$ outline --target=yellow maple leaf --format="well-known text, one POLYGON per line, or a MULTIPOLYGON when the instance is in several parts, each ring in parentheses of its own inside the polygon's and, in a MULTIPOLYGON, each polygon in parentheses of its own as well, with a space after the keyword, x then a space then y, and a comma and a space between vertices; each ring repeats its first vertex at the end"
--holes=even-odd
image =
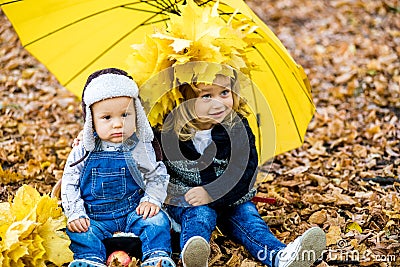
POLYGON ((26 177, 18 173, 7 170, 3 170, 1 164, 0 166, 0 182, 3 184, 8 184, 13 182, 17 182, 26 178, 26 177))
POLYGON ((11 212, 15 218, 16 221, 20 221, 26 217, 29 216, 31 220, 36 221, 36 214, 37 213, 33 212, 36 204, 40 199, 40 195, 38 191, 32 187, 27 185, 22 185, 17 191, 14 198, 11 208, 11 212))
POLYGON ((194 78, 206 81, 212 81, 218 72, 217 68, 201 69, 189 68, 185 71, 175 72, 173 77, 163 77, 152 79, 170 67, 176 67, 194 62, 205 62, 227 65, 249 76, 251 70, 256 70, 257 66, 247 58, 247 53, 256 53, 253 45, 260 42, 266 42, 256 33, 257 27, 255 23, 236 11, 227 19, 226 15, 218 15, 219 0, 213 6, 205 5, 198 6, 193 0, 187 0, 185 5, 179 5, 180 14, 169 13, 165 28, 157 29, 155 33, 147 36, 143 44, 132 45, 133 51, 128 57, 127 62, 130 67, 128 71, 138 83, 140 90, 153 95, 164 96, 160 98, 156 97, 151 98, 153 103, 147 103, 148 117, 152 126, 163 123, 164 115, 169 113, 171 109, 180 104, 181 99, 174 99, 172 94, 164 94, 166 89, 173 89, 177 85, 184 82, 192 83, 194 78))
POLYGON ((41 196, 37 190, 30 186, 24 185, 19 188, 12 203, 0 203, 0 217, 2 236, 0 243, 0 265, 5 267, 34 266, 45 267, 47 262, 52 262, 59 266, 65 263, 72 261, 72 253, 69 248, 70 241, 64 230, 66 223, 66 218, 57 204, 57 200, 49 197, 48 195, 41 196))
POLYGON ((21 241, 28 237, 34 230, 36 226, 36 223, 32 221, 18 221, 11 224, 4 236, 3 241, 3 245, 2 252, 3 256, 14 263, 13 266, 18 266, 18 260, 22 258, 23 256, 28 255, 28 249, 26 245, 21 241))
POLYGON ((141 84, 149 78, 153 72, 156 67, 158 55, 157 43, 151 38, 145 37, 144 43, 140 44, 132 45, 134 52, 128 56, 127 60, 128 68, 129 72, 137 83, 141 84))
POLYGON ((37 222, 41 223, 45 223, 49 218, 54 218, 56 219, 63 215, 62 210, 58 205, 58 200, 55 198, 51 198, 47 195, 41 197, 36 206, 36 210, 37 222))
POLYGON ((45 257, 46 251, 44 246, 43 245, 44 239, 35 231, 32 236, 31 240, 33 241, 29 243, 28 247, 30 260, 33 266, 46 266, 45 263, 46 259, 45 257))
POLYGON ((9 263, 11 267, 25 267, 25 265, 23 261, 23 256, 29 255, 28 254, 28 249, 24 244, 20 244, 16 243, 18 244, 13 244, 12 249, 11 247, 7 255, 8 257, 9 263))
POLYGON ((0 236, 4 236, 5 233, 10 225, 12 224, 13 220, 13 216, 11 212, 11 208, 10 203, 6 202, 2 202, 1 204, 0 202, 0 236))
POLYGON ((163 39, 167 40, 171 41, 170 42, 169 46, 171 46, 174 52, 177 53, 182 51, 185 49, 189 48, 192 42, 193 41, 185 39, 179 38, 178 38, 168 35, 159 32, 152 35, 153 38, 157 38, 163 40, 163 39))
POLYGON ((244 61, 242 57, 237 56, 233 54, 230 59, 226 62, 227 64, 235 66, 235 70, 236 69, 242 70, 243 73, 246 73, 246 66, 247 66, 245 61, 244 61))
POLYGON ((43 224, 38 226, 37 229, 38 234, 43 238, 43 246, 46 251, 46 258, 58 266, 60 266, 73 260, 73 253, 69 248, 70 240, 65 232, 58 230, 65 224, 59 220, 55 220, 50 218, 43 224))
POLYGON ((200 7, 192 1, 187 1, 187 4, 182 6, 180 15, 172 14, 170 16, 170 22, 167 27, 167 31, 170 35, 193 41, 197 41, 201 38, 206 35, 211 36, 219 34, 219 28, 224 26, 225 22, 220 18, 217 11, 218 3, 215 4, 213 8, 211 8, 208 6, 204 7, 200 7))
POLYGON ((361 227, 358 223, 354 222, 349 223, 346 227, 346 232, 348 232, 352 230, 354 230, 360 233, 362 233, 363 232, 361 227))
MULTIPOLYGON (((192 61, 205 61, 217 63, 222 63, 228 60, 230 56, 222 54, 220 50, 226 50, 232 43, 225 45, 226 49, 221 49, 222 41, 216 42, 214 41, 221 37, 221 30, 225 27, 231 27, 217 14, 218 2, 212 7, 199 7, 192 1, 188 1, 187 5, 183 5, 181 9, 181 15, 171 14, 169 23, 167 23, 167 28, 157 30, 159 31, 146 38, 143 44, 132 45, 133 53, 128 56, 127 62, 130 67, 128 71, 140 85, 154 74, 170 66, 174 66, 192 61)), ((242 47, 243 41, 238 37, 235 39, 240 41, 241 45, 235 45, 242 47)))
POLYGON ((213 42, 215 43, 227 50, 226 52, 228 53, 234 49, 239 49, 243 50, 249 45, 242 39, 242 34, 238 34, 238 32, 234 29, 228 27, 224 27, 226 28, 221 29, 221 33, 219 37, 213 42))

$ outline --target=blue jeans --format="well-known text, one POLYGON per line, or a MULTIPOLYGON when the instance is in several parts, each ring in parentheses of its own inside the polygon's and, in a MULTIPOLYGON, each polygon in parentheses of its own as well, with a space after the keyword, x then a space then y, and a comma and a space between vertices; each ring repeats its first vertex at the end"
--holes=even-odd
POLYGON ((167 210, 170 215, 177 223, 181 224, 182 230, 180 238, 181 250, 189 238, 193 236, 201 236, 209 241, 211 237, 212 232, 217 224, 224 234, 241 244, 249 251, 252 256, 268 266, 273 266, 273 261, 279 250, 287 247, 282 242, 273 235, 268 226, 260 216, 257 209, 253 203, 249 201, 232 208, 227 208, 222 211, 217 211, 207 206, 188 207, 168 206, 167 210))
POLYGON ((102 240, 112 237, 113 233, 119 231, 133 233, 138 236, 142 242, 143 261, 149 257, 152 252, 161 251, 171 254, 170 222, 166 214, 162 211, 153 217, 144 219, 133 210, 128 216, 112 220, 103 220, 99 221, 90 219, 90 226, 88 231, 83 233, 71 232, 67 229, 67 233, 72 241, 70 247, 74 254, 74 259, 86 259, 105 264, 106 259, 106 250, 102 240))

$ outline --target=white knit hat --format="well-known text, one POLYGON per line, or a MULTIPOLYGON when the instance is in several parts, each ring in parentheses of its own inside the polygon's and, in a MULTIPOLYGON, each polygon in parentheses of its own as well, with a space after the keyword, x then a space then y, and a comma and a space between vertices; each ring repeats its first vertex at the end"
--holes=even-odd
POLYGON ((83 144, 86 151, 93 151, 95 147, 95 143, 93 121, 90 106, 95 103, 106 99, 125 96, 133 98, 136 112, 136 121, 137 135, 138 139, 144 142, 149 142, 153 140, 153 133, 150 125, 138 96, 139 90, 137 85, 129 76, 112 73, 106 73, 98 76, 88 81, 85 87, 82 98, 82 103, 84 108, 85 120, 83 132, 83 144))

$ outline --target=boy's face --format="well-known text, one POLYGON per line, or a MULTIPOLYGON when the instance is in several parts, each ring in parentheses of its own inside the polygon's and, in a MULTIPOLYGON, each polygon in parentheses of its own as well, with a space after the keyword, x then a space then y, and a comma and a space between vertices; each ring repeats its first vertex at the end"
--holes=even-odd
POLYGON ((128 138, 136 131, 136 114, 133 99, 129 97, 117 97, 104 100, 94 103, 91 107, 94 126, 96 132, 101 140, 115 143, 119 143, 128 138))

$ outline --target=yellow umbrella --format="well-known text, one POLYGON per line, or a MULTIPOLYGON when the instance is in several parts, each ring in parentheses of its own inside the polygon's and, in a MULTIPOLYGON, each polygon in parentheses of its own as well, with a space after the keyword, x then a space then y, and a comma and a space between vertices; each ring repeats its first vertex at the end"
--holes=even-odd
MULTIPOLYGON (((42 0, 6 1, 2 0, 1 7, 13 25, 24 47, 48 68, 66 88, 79 96, 88 75, 96 70, 108 67, 127 69, 126 58, 132 52, 131 45, 142 42, 145 35, 153 33, 155 28, 164 26, 169 19, 169 14, 180 14, 179 6, 184 0, 77 0, 60 1, 56 0, 42 0)), ((266 160, 276 155, 298 147, 303 143, 305 132, 314 113, 314 107, 307 78, 303 70, 292 58, 276 36, 270 30, 251 10, 242 0, 219 0, 218 12, 225 20, 229 20, 234 12, 239 11, 235 19, 250 18, 258 28, 255 33, 265 41, 254 45, 254 49, 247 54, 248 58, 257 65, 259 70, 251 72, 251 79, 257 87, 248 100, 253 113, 250 119, 252 127, 257 137, 258 148, 262 160, 266 160)), ((205 0, 195 0, 199 6, 212 5, 217 1, 205 0)))

